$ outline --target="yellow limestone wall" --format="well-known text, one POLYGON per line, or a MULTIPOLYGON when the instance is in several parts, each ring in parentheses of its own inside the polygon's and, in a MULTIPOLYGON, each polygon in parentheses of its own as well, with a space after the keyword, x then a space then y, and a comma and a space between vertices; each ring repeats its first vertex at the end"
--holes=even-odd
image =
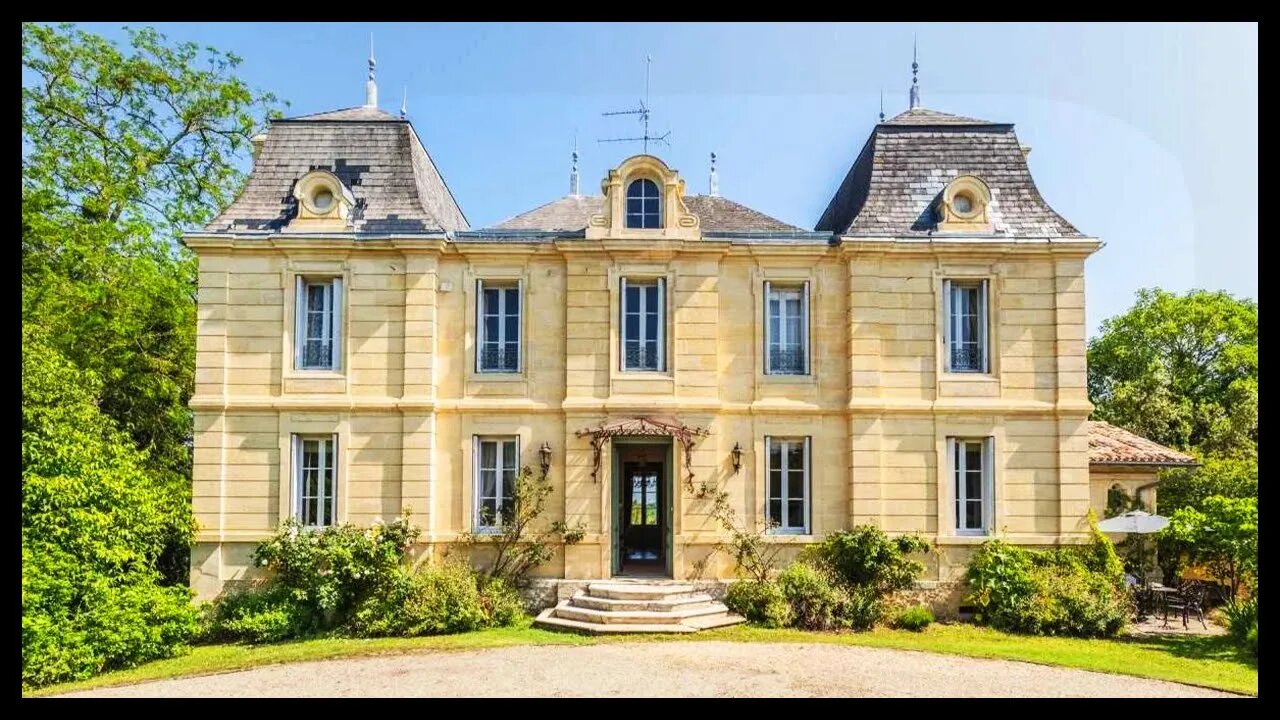
MULTIPOLYGON (((694 476, 724 484, 740 517, 757 520, 764 507, 764 435, 807 435, 812 437, 812 535, 776 538, 797 548, 834 530, 872 522, 891 532, 919 532, 938 542, 940 552, 928 559, 930 580, 954 579, 979 538, 953 536, 944 450, 948 435, 991 435, 995 443, 995 526, 1012 542, 1045 546, 1080 538, 1091 496, 1085 429, 1084 258, 1099 246, 1094 241, 1042 243, 963 242, 901 243, 846 239, 842 245, 739 244, 713 239, 507 241, 260 239, 188 236, 200 262, 193 502, 200 528, 192 560, 192 585, 202 599, 253 573, 248 553, 290 512, 290 433, 338 433, 339 521, 366 524, 411 510, 426 554, 436 554, 469 528, 473 498, 471 443, 474 434, 517 434, 524 464, 536 467, 544 440, 554 451, 550 477, 556 489, 547 519, 585 523, 587 536, 538 572, 552 577, 597 578, 610 575, 610 449, 606 444, 599 481, 592 481, 592 448, 574 431, 610 419, 662 413, 711 431, 691 452, 694 476), (335 374, 292 371, 293 279, 301 272, 344 276, 343 369, 335 374), (992 374, 954 377, 940 372, 942 280, 946 277, 987 277, 991 287, 992 374), (622 276, 667 277, 667 372, 627 374, 618 370, 618 290, 622 276), (506 376, 474 374, 476 278, 519 279, 525 288, 522 373, 506 376), (810 282, 811 377, 763 375, 762 294, 765 280, 810 282), (729 454, 736 441, 744 450, 741 473, 733 474, 729 454)), ((710 554, 706 575, 732 577, 732 562, 711 550, 720 536, 708 503, 681 489, 686 460, 675 452, 674 577, 686 577, 710 554)))

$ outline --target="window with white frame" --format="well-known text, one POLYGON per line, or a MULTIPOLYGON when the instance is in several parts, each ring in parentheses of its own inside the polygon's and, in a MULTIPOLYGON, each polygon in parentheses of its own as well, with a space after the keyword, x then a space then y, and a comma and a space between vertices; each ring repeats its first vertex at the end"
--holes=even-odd
POLYGON ((810 373, 809 354, 809 321, 808 314, 809 282, 793 285, 784 285, 765 282, 766 307, 765 330, 765 374, 786 375, 806 375, 810 373))
POLYGON ((486 437, 476 436, 474 440, 475 498, 474 527, 479 531, 496 531, 500 529, 504 520, 510 517, 515 508, 515 488, 518 471, 519 442, 517 437, 486 437))
POLYGON ((791 438, 778 438, 766 436, 767 476, 767 490, 766 519, 774 526, 773 531, 781 533, 809 534, 810 503, 809 497, 810 479, 810 441, 809 437, 791 438))
POLYGON ((956 533, 963 535, 988 535, 992 525, 993 492, 992 469, 992 438, 948 438, 950 463, 952 467, 956 533))
POLYGON ((946 328, 946 371, 960 373, 988 373, 989 354, 988 336, 987 280, 966 281, 956 280, 945 280, 944 285, 946 328))
POLYGON ((477 308, 478 328, 476 370, 483 373, 515 373, 520 371, 521 353, 521 326, 522 284, 518 281, 503 281, 477 280, 478 304, 477 308))
POLYGON ((310 279, 299 276, 297 280, 297 295, 295 305, 295 367, 299 370, 336 370, 340 367, 342 286, 341 278, 310 279))
POLYGON ((293 435, 294 469, 294 516, 303 527, 327 527, 336 524, 337 506, 337 435, 312 436, 293 435))
POLYGON ((626 371, 663 371, 665 367, 664 333, 665 329, 665 280, 661 278, 638 280, 623 278, 621 282, 622 350, 622 369, 626 371))
POLYGON ((662 227, 661 208, 661 198, 658 185, 652 180, 642 178, 631 182, 627 187, 626 200, 625 227, 630 228, 653 229, 662 227))

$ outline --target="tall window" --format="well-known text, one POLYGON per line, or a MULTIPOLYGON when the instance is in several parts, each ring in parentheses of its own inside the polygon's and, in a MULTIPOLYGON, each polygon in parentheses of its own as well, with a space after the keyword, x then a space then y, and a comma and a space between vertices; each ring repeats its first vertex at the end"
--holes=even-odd
POLYGON ((944 289, 946 301, 946 345, 947 349, 946 370, 950 372, 986 373, 988 365, 988 333, 987 280, 969 281, 946 280, 944 289))
POLYGON ((509 517, 515 508, 515 487, 518 470, 518 437, 482 437, 476 436, 475 441, 474 459, 476 482, 476 495, 474 525, 477 530, 499 530, 505 517, 509 517))
POLYGON ((779 286, 767 281, 765 285, 766 309, 765 340, 766 344, 766 374, 805 375, 809 374, 808 329, 808 282, 794 286, 779 286))
POLYGON ((656 183, 648 179, 638 179, 628 185, 626 193, 626 228, 662 228, 661 217, 661 203, 659 189, 656 183))
POLYGON ((766 515, 768 520, 776 525, 775 532, 805 534, 809 533, 809 492, 810 438, 781 438, 765 437, 766 453, 768 458, 766 515))
POLYGON ((297 281, 297 297, 295 305, 295 368, 301 370, 337 370, 339 365, 341 334, 341 304, 342 281, 339 277, 318 280, 299 277, 297 281))
POLYGON ((478 306, 477 313, 479 328, 477 350, 477 372, 519 373, 521 352, 520 341, 521 286, 518 281, 510 282, 498 282, 479 280, 477 284, 478 306))
POLYGON ((293 435, 294 458, 295 518, 305 527, 326 527, 336 524, 336 477, 337 435, 315 436, 293 435))
POLYGON ((955 527, 958 534, 984 535, 989 533, 991 526, 993 501, 992 464, 992 444, 990 438, 967 439, 963 438, 949 438, 949 451, 954 479, 955 527))
POLYGON ((621 309, 622 319, 622 360, 623 370, 664 371, 665 359, 664 337, 665 323, 664 315, 665 301, 664 296, 665 280, 661 278, 648 280, 629 280, 624 278, 621 283, 622 295, 621 309))

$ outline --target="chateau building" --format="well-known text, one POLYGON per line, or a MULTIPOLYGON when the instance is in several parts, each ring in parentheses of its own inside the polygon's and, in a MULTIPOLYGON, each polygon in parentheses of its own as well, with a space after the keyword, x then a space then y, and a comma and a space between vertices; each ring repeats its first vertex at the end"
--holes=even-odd
POLYGON ((770 526, 769 539, 793 551, 836 530, 870 522, 892 533, 921 533, 939 548, 927 558, 929 582, 955 581, 975 546, 993 536, 1034 547, 1082 541, 1091 507, 1101 516, 1112 487, 1154 501, 1155 470, 1192 459, 1088 417, 1084 313, 1086 260, 1103 246, 1053 210, 1037 190, 1013 126, 924 109, 914 88, 911 109, 876 125, 812 231, 796 227, 718 195, 690 193, 681 174, 653 155, 630 156, 582 194, 575 164, 569 194, 490 227, 474 229, 409 121, 376 108, 375 92, 363 107, 273 121, 255 141, 253 169, 240 196, 208 226, 183 238, 200 260, 193 500, 199 527, 190 580, 202 599, 252 575, 251 550, 290 516, 309 526, 387 521, 408 510, 422 530, 418 552, 435 557, 468 533, 487 531, 508 503, 519 467, 546 473, 555 488, 546 518, 584 527, 582 542, 561 548, 538 573, 552 579, 733 577, 733 559, 714 549, 726 536, 702 487, 723 489, 739 523, 770 526))

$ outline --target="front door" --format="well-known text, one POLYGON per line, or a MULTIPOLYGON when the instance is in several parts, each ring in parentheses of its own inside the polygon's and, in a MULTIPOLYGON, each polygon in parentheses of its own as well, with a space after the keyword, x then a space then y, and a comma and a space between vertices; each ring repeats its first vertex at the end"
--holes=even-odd
POLYGON ((637 459, 625 459, 621 460, 620 547, 620 563, 623 574, 664 574, 666 569, 664 529, 666 525, 666 504, 663 459, 653 459, 654 452, 637 459))

